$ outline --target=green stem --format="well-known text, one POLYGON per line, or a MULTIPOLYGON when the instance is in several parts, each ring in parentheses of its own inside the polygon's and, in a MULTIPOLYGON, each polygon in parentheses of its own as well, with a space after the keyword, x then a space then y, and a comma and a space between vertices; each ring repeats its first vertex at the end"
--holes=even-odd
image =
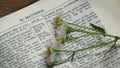
POLYGON ((120 38, 119 36, 118 36, 107 34, 100 34, 102 35, 111 37, 115 38, 116 36, 119 40, 120 38))
POLYGON ((89 47, 76 50, 61 50, 53 49, 54 51, 59 52, 75 52, 82 51, 86 50, 91 49, 102 46, 106 46, 108 44, 115 42, 115 40, 105 43, 102 43, 98 45, 91 46, 89 47))
POLYGON ((90 30, 97 31, 92 28, 90 28, 83 26, 81 26, 77 24, 71 23, 67 23, 74 26, 76 26, 82 28, 88 29, 90 30))
MULTIPOLYGON (((76 31, 85 33, 98 34, 105 36, 114 37, 118 37, 119 40, 120 38, 120 37, 108 34, 105 34, 97 32, 90 32, 82 30, 80 30, 76 29, 76 31)), ((95 29, 86 27, 85 26, 81 26, 77 24, 72 23, 68 23, 68 24, 82 28, 89 29, 90 30, 97 31, 95 29)))
POLYGON ((90 32, 82 30, 76 29, 74 29, 74 32, 81 32, 89 34, 97 34, 105 36, 114 37, 112 38, 118 37, 116 38, 120 39, 120 37, 108 34, 105 34, 97 32, 90 32))
POLYGON ((87 35, 83 35, 78 37, 74 37, 66 39, 65 38, 65 42, 72 40, 78 39, 79 38, 89 36, 94 34, 89 34, 87 35))
POLYGON ((73 52, 71 60, 72 62, 74 58, 76 52, 73 52))
POLYGON ((53 65, 57 65, 62 64, 71 60, 69 59, 72 58, 73 54, 71 55, 66 59, 61 61, 55 61, 54 60, 53 65))
POLYGON ((105 52, 103 59, 105 57, 107 53, 111 51, 115 46, 118 40, 118 38, 116 36, 115 39, 114 43, 106 53, 105 52))

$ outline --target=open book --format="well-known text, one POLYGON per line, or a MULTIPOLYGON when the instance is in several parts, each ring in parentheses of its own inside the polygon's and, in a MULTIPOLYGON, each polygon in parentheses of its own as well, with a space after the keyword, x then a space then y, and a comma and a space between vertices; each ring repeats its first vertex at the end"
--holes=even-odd
MULTIPOLYGON (((45 52, 46 48, 46 42, 50 40, 54 43, 56 41, 54 37, 53 22, 54 18, 61 12, 63 13, 62 18, 66 20, 67 21, 74 22, 80 25, 84 25, 89 27, 89 23, 93 23, 99 25, 103 27, 102 24, 103 24, 109 33, 113 33, 114 34, 119 35, 120 31, 118 29, 120 25, 119 21, 120 15, 118 14, 114 3, 110 0, 61 0, 41 0, 23 9, 6 16, 0 19, 0 68, 46 68, 46 56, 45 52), (115 13, 117 13, 112 15, 112 16, 107 13, 107 11, 103 11, 105 9, 112 6, 114 6, 115 8, 113 8, 115 13), (101 24, 101 22, 99 18, 101 18, 101 19, 104 23, 101 24), (90 3, 92 4, 93 8, 92 10, 90 3), (116 15, 118 15, 116 20, 116 15), (101 8, 99 7, 104 6, 101 8), (95 12, 93 10, 94 8, 95 12), (96 14, 97 12, 98 16, 96 14), (105 3, 103 2, 106 1, 105 3)), ((105 48, 95 48, 97 49, 88 50, 77 53, 73 62, 69 62, 53 67, 56 68, 120 68, 120 50, 118 49, 114 50, 108 54, 104 60, 103 59, 103 54, 101 54, 101 50, 105 48)), ((66 43, 64 47, 62 48, 69 49, 76 49, 82 47, 88 46, 90 44, 97 44, 101 42, 101 41, 105 41, 110 40, 109 38, 103 39, 99 36, 97 35, 95 36, 91 36, 83 38, 81 38, 75 41, 66 43)), ((109 9, 108 10, 112 10, 108 12, 114 11, 113 10, 109 9)), ((74 34, 77 35, 82 35, 80 34, 74 34)), ((65 59, 66 55, 64 55, 65 59)))

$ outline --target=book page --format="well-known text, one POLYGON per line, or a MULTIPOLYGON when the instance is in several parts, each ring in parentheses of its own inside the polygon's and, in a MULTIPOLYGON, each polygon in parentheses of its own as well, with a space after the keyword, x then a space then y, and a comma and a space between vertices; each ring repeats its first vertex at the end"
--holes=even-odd
POLYGON ((118 9, 120 10, 120 0, 114 0, 115 3, 118 9))
POLYGON ((120 20, 120 7, 118 3, 120 3, 120 1, 118 0, 89 0, 92 6, 93 6, 93 10, 95 10, 95 11, 101 20, 103 25, 104 25, 105 28, 108 32, 109 33, 111 34, 120 36, 120 31, 119 30, 120 22, 119 24, 120 20))
MULTIPOLYGON (((53 1, 47 0, 41 0, 41 1, 34 4, 25 8, 14 13, 4 17, 0 19, 0 67, 3 68, 46 68, 46 56, 45 52, 46 48, 46 42, 50 40, 55 44, 54 32, 53 27, 54 18, 61 12, 63 13, 62 18, 67 21, 73 22, 77 24, 82 25, 89 27, 90 27, 89 23, 92 23, 100 26, 103 27, 100 20, 96 14, 92 9, 90 3, 86 0, 51 0, 53 1)), ((103 62, 103 54, 101 54, 104 49, 102 46, 102 48, 98 48, 90 50, 79 52, 75 55, 75 60, 74 58, 73 62, 69 62, 53 67, 56 68, 109 68, 119 68, 120 66, 120 54, 118 50, 119 49, 116 49, 110 52, 104 60, 103 62)), ((72 50, 87 47, 91 45, 99 44, 101 42, 111 40, 108 38, 103 38, 102 36, 96 35, 94 36, 90 36, 78 39, 74 41, 67 42, 63 47, 63 49, 72 50)), ((70 35, 77 36, 79 36, 83 34, 81 33, 74 33, 70 35)), ((68 57, 69 54, 65 54, 64 58, 68 57)))

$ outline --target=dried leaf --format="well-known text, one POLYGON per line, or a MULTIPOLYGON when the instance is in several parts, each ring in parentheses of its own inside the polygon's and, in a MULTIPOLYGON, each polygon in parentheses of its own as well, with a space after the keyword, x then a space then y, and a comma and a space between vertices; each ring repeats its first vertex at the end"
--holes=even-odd
POLYGON ((91 23, 90 24, 92 27, 93 28, 97 31, 104 34, 106 33, 104 29, 91 23))

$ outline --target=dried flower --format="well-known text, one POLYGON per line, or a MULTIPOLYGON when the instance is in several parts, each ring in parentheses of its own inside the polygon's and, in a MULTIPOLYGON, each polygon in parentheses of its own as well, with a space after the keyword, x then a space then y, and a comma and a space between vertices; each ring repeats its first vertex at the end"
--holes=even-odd
POLYGON ((61 25, 55 29, 55 34, 58 36, 56 37, 62 38, 66 38, 66 29, 65 25, 61 25))
POLYGON ((62 48, 61 44, 62 46, 61 42, 61 38, 59 36, 55 36, 56 40, 56 41, 55 49, 61 49, 62 48))
POLYGON ((109 50, 107 50, 109 51, 105 53, 105 55, 112 49, 114 48, 112 47, 115 47, 118 40, 120 40, 120 37, 112 35, 107 34, 104 29, 100 27, 93 24, 89 24, 93 27, 91 28, 87 27, 72 23, 67 22, 62 19, 61 16, 59 16, 59 15, 55 17, 55 28, 54 28, 56 41, 54 48, 51 48, 51 44, 50 40, 48 44, 47 42, 47 48, 46 52, 47 58, 47 67, 49 68, 53 68, 54 65, 56 65, 64 63, 70 61, 70 60, 73 61, 74 57, 76 53, 76 52, 83 51, 90 49, 96 48, 98 47, 105 46, 109 44, 114 43, 113 46, 111 46, 109 50), (83 37, 89 36, 96 35, 96 34, 104 36, 106 36, 114 38, 115 39, 108 42, 103 42, 99 44, 95 45, 87 46, 89 47, 82 48, 75 50, 69 50, 61 49, 62 46, 61 45, 66 42, 68 41, 77 39, 83 37), (80 32, 86 34, 78 37, 68 37, 67 34, 72 32, 80 32), (67 58, 63 60, 60 56, 60 55, 64 52, 68 52, 72 54, 67 58), (86 30, 80 29, 76 28, 78 29, 71 27, 72 26, 74 26, 81 28, 88 29, 86 30), (89 30, 91 31, 86 31, 89 30), (70 25, 71 25, 70 27, 69 25, 70 25), (61 51, 62 53, 60 53, 61 51))
POLYGON ((61 22, 61 18, 62 17, 58 16, 56 17, 55 18, 55 28, 58 28, 56 27, 60 26, 61 22))
POLYGON ((59 47, 61 44, 61 40, 59 36, 56 36, 57 44, 59 47))
POLYGON ((61 40, 62 38, 66 38, 67 33, 66 30, 66 25, 63 21, 61 17, 62 16, 56 16, 55 21, 55 30, 54 28, 55 32, 56 43, 58 43, 55 45, 59 45, 55 47, 58 49, 62 48, 61 47, 61 40))
POLYGON ((52 64, 54 60, 54 56, 53 51, 51 47, 51 43, 50 40, 47 44, 46 57, 47 55, 47 65, 50 65, 48 66, 52 65, 52 64))

